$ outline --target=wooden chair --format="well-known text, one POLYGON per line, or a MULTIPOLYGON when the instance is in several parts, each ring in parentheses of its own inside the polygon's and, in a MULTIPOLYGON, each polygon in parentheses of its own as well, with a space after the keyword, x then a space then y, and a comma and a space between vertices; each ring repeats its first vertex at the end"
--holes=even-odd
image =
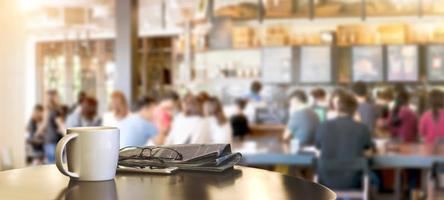
MULTIPOLYGON (((369 187, 370 182, 369 177, 369 171, 368 160, 364 158, 357 158, 359 159, 351 160, 329 159, 328 160, 322 159, 318 160, 318 165, 322 165, 322 170, 332 171, 345 172, 343 171, 352 172, 363 172, 362 179, 362 189, 358 190, 354 189, 346 190, 334 190, 338 198, 347 198, 356 199, 369 200, 369 187)), ((315 178, 315 182, 319 182, 319 174, 315 178)), ((322 182, 319 183, 323 184, 322 182)))

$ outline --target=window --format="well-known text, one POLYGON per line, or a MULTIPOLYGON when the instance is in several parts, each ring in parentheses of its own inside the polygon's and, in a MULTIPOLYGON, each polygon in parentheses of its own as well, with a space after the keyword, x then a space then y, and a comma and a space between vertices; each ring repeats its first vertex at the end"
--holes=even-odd
MULTIPOLYGON (((60 94, 64 94, 65 90, 66 81, 65 76, 65 59, 63 55, 48 55, 43 58, 43 76, 45 77, 43 85, 45 91, 52 90, 56 90, 60 94)), ((64 100, 63 95, 61 95, 61 99, 64 100)))

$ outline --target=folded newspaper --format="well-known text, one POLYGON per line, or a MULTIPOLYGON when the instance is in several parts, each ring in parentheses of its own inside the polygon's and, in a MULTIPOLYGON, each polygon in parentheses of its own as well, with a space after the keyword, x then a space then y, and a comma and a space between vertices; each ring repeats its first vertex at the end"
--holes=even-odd
POLYGON ((186 144, 182 145, 153 146, 129 148, 128 150, 122 150, 119 154, 119 162, 118 164, 120 168, 132 169, 169 168, 176 168, 180 170, 208 171, 211 172, 222 172, 231 168, 241 160, 242 156, 240 153, 232 153, 230 144, 186 144), (151 155, 145 159, 134 155, 140 154, 141 149, 149 149, 147 150, 155 149, 151 155), (180 154, 180 159, 163 159, 166 158, 170 158, 174 153, 180 154))

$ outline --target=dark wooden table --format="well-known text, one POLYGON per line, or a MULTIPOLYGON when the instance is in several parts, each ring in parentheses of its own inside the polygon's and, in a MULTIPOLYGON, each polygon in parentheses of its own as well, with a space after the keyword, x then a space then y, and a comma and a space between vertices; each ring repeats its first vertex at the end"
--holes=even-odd
POLYGON ((285 130, 286 126, 281 124, 253 124, 251 125, 250 126, 250 135, 255 136, 268 136, 277 138, 281 137, 283 133, 285 130))
POLYGON ((336 195, 329 189, 315 183, 273 172, 258 169, 236 166, 235 169, 220 173, 178 172, 172 175, 135 174, 131 173, 119 173, 113 181, 97 182, 83 182, 71 181, 60 173, 54 165, 39 166, 0 172, 0 199, 66 199, 97 200, 104 199, 108 200, 121 199, 160 199, 164 200, 177 199, 188 199, 192 200, 209 199, 219 199, 224 200, 237 199, 250 200, 271 199, 275 200, 284 199, 335 199, 336 195))

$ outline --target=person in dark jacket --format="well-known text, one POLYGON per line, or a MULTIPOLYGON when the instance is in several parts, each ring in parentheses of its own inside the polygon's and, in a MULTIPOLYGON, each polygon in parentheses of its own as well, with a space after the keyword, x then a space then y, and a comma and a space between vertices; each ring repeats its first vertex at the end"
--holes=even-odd
POLYGON ((34 136, 36 135, 37 131, 43 120, 44 108, 42 105, 39 104, 34 107, 31 118, 28 123, 27 127, 26 128, 29 135, 28 134, 27 145, 27 158, 27 163, 30 164, 39 164, 43 163, 44 155, 43 144, 43 140, 39 138, 35 138, 34 136))
POLYGON ((247 135, 250 131, 248 120, 244 113, 243 112, 245 108, 247 101, 243 99, 236 99, 236 102, 235 100, 237 110, 235 115, 234 115, 230 118, 230 122, 232 129, 233 136, 242 138, 243 139, 245 135, 247 135))
POLYGON ((61 137, 59 130, 60 130, 59 126, 57 122, 57 119, 62 108, 58 92, 55 90, 49 90, 46 94, 46 105, 44 114, 44 118, 42 124, 38 129, 34 137, 37 138, 43 138, 44 144, 44 150, 47 163, 55 163, 55 151, 57 143, 61 137))
POLYGON ((357 111, 358 117, 361 122, 366 125, 371 133, 373 133, 376 124, 377 114, 377 109, 375 105, 371 102, 370 101, 368 97, 368 92, 367 85, 363 82, 357 82, 352 85, 352 90, 358 103, 357 111))
POLYGON ((338 169, 339 171, 329 169, 327 170, 322 163, 333 160, 350 161, 367 156, 367 155, 373 147, 372 138, 367 126, 354 120, 353 116, 357 108, 357 102, 353 96, 346 93, 338 95, 336 111, 338 115, 336 118, 327 121, 320 125, 316 134, 316 145, 320 152, 321 153, 319 161, 318 171, 320 183, 334 189, 342 189, 361 188, 361 173, 344 171, 338 169))

